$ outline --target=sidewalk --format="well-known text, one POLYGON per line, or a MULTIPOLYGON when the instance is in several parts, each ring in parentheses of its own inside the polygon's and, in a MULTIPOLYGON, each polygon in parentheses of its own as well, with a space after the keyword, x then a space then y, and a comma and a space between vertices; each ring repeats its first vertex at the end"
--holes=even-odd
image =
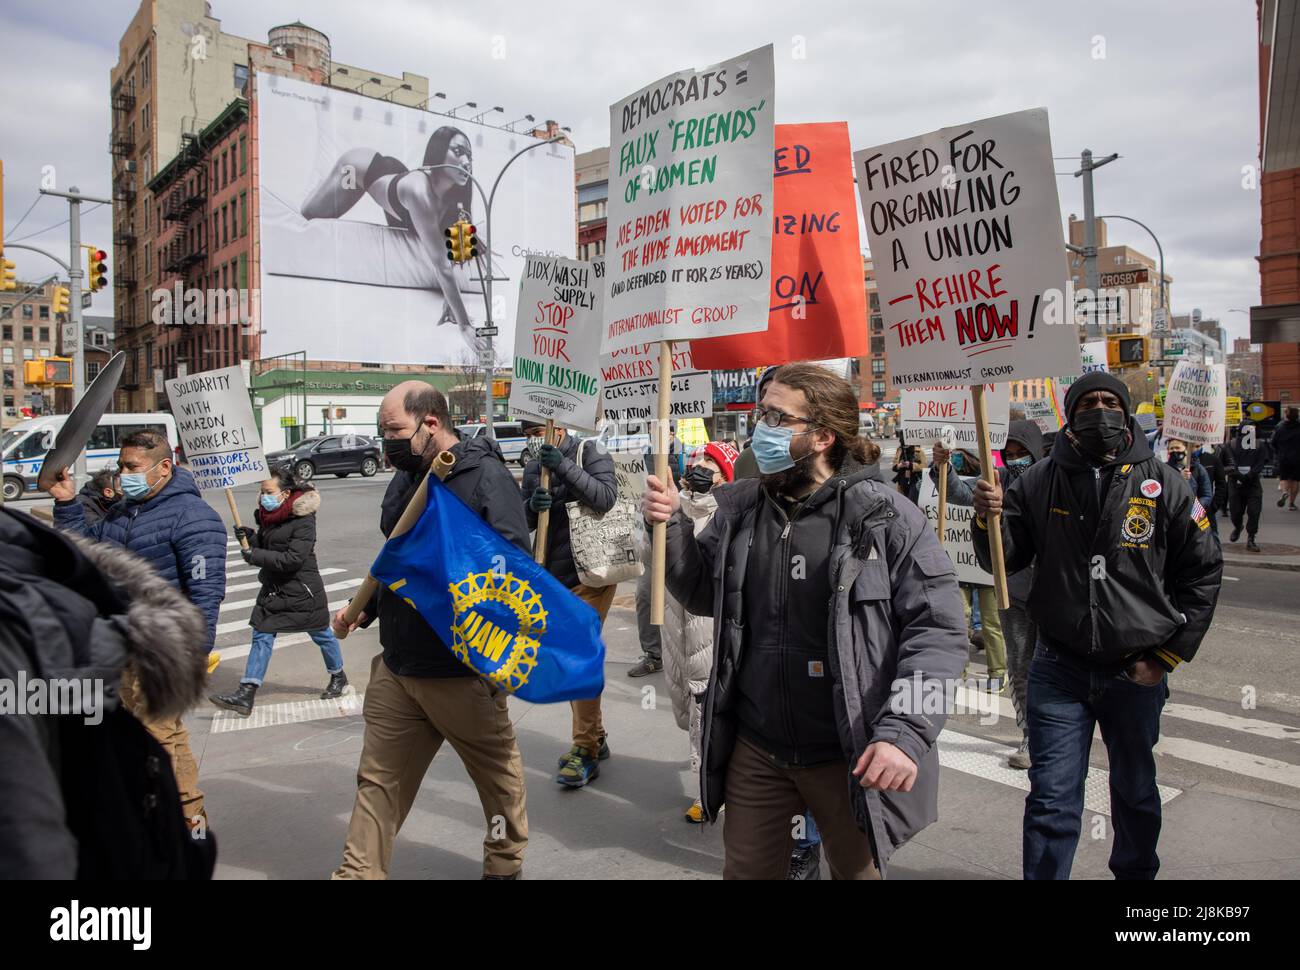
POLYGON ((1300 571, 1300 511, 1292 512, 1275 504, 1282 493, 1277 491, 1278 479, 1263 479, 1263 501, 1257 541, 1261 549, 1260 553, 1246 552, 1244 533, 1237 543, 1228 542, 1233 527, 1226 513, 1218 517, 1219 534, 1222 539, 1224 565, 1300 571))

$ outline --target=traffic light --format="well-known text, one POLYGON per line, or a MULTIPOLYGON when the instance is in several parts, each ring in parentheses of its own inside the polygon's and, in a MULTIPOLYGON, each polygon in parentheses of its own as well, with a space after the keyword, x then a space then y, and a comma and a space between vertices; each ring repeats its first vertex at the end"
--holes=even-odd
POLYGON ((11 291, 16 290, 17 286, 16 281, 16 264, 11 260, 0 258, 0 291, 11 291))
POLYGON ((53 291, 52 306, 52 312, 57 315, 60 314, 65 314, 69 312, 70 289, 62 286, 56 286, 53 291))
POLYGON ((86 246, 87 252, 87 290, 93 294, 107 285, 107 253, 103 250, 93 246, 86 246))
POLYGON ((1117 335, 1107 337, 1107 359, 1109 368, 1137 366, 1144 364, 1148 360, 1147 338, 1139 335, 1117 335))
POLYGON ((458 263, 468 262, 476 258, 478 254, 476 227, 465 220, 461 219, 445 230, 448 257, 451 262, 458 263))
POLYGON ((24 361, 24 383, 30 386, 43 386, 58 385, 71 386, 73 382, 73 359, 65 357, 48 357, 35 360, 24 361))
POLYGON ((447 252, 449 261, 456 263, 460 262, 462 223, 458 221, 445 230, 447 252))

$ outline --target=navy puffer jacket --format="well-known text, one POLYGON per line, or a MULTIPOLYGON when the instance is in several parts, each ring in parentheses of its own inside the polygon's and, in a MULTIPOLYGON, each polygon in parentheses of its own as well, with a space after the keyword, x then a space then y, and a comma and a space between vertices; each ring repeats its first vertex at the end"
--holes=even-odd
POLYGON ((157 495, 144 502, 118 501, 95 525, 87 525, 84 506, 77 500, 55 503, 54 522, 60 529, 125 548, 149 562, 162 578, 178 588, 204 613, 207 625, 207 650, 214 645, 219 608, 225 593, 226 530, 220 516, 204 501, 189 471, 176 467, 171 479, 157 495))

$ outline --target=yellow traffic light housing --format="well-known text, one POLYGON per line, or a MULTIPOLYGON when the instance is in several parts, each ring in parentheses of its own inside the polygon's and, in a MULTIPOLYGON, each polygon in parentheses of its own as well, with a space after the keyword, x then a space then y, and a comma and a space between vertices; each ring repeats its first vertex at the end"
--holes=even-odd
POLYGON ((456 263, 461 262, 461 253, 462 245, 461 240, 462 222, 458 221, 445 230, 447 252, 449 261, 456 263))
POLYGON ((73 386, 73 359, 65 357, 47 357, 34 360, 24 361, 24 384, 31 386, 73 386))
POLYGON ((56 286, 53 292, 52 303, 52 312, 57 315, 60 314, 65 314, 69 312, 70 290, 62 286, 56 286))
POLYGON ((462 220, 461 227, 462 261, 469 261, 475 259, 478 254, 476 227, 462 220))
POLYGON ((103 250, 96 247, 87 245, 87 290, 92 293, 99 291, 107 285, 107 253, 103 250))
POLYGON ((16 279, 16 264, 11 260, 0 258, 0 291, 11 291, 16 290, 17 286, 16 279))
POLYGON ((1145 364, 1149 358, 1148 347, 1148 338, 1134 334, 1107 336, 1107 362, 1110 369, 1138 366, 1145 364))

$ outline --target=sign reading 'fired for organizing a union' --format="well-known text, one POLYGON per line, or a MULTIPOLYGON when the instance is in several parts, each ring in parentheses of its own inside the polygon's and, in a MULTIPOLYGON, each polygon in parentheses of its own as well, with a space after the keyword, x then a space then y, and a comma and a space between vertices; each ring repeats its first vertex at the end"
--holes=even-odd
POLYGON ((774 59, 771 45, 699 71, 689 70, 668 76, 612 105, 605 325, 600 349, 606 353, 640 344, 691 339, 766 330, 771 276, 774 121, 774 59))
POLYGON ((895 387, 981 384, 1075 373, 1080 360, 1073 308, 1065 306, 1066 265, 1046 109, 1035 109, 978 121, 858 152, 854 156, 862 207, 879 286, 891 380, 895 387))
POLYGON ((167 381, 167 393, 189 467, 197 486, 202 490, 233 487, 265 481, 269 476, 241 367, 234 366, 167 381))
POLYGON ((529 256, 525 265, 515 330, 514 373, 509 399, 510 413, 540 421, 552 420, 564 427, 586 430, 596 429, 601 385, 599 347, 601 323, 600 303, 603 287, 604 262, 582 262, 556 257, 529 256))

